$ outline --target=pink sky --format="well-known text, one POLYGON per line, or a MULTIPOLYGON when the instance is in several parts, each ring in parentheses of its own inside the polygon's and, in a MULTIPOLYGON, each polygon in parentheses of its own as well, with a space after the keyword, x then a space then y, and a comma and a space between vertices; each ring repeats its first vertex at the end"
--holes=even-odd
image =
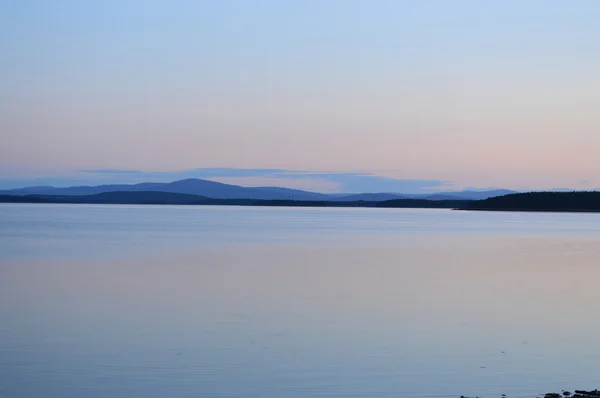
MULTIPOLYGON (((600 30, 596 17, 600 9, 595 1, 569 6, 559 2, 496 2, 455 5, 430 0, 409 8, 399 2, 384 2, 373 8, 356 1, 279 6, 260 1, 250 8, 240 2, 227 5, 216 2, 183 3, 125 7, 115 0, 92 6, 64 0, 51 7, 41 1, 35 5, 3 4, 0 9, 0 44, 8 62, 0 64, 0 176, 5 179, 62 175, 82 169, 122 169, 169 171, 208 167, 257 168, 345 171, 394 170, 377 174, 394 178, 450 180, 457 187, 553 188, 558 187, 583 188, 600 187, 597 159, 600 147, 600 30)), ((315 180, 313 189, 332 189, 315 180)))

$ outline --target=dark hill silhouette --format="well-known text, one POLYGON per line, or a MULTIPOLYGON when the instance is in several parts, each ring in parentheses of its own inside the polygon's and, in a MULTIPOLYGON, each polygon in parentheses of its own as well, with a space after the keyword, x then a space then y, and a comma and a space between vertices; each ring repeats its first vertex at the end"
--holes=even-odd
POLYGON ((339 201, 382 201, 398 199, 405 198, 406 196, 400 194, 388 193, 365 193, 361 194, 353 194, 345 196, 340 196, 333 199, 339 201))
POLYGON ((0 202, 27 203, 66 203, 75 204, 79 203, 110 204, 200 204, 206 202, 209 198, 197 195, 183 194, 164 192, 141 191, 135 192, 115 191, 117 192, 106 192, 90 195, 0 195, 0 202))
POLYGON ((368 193, 345 195, 336 195, 335 200, 344 201, 355 201, 359 200, 370 201, 383 201, 399 199, 415 199, 438 200, 475 200, 486 199, 491 197, 515 193, 515 191, 507 190, 490 190, 486 191, 456 191, 442 192, 427 194, 412 194, 390 193, 368 193))
POLYGON ((467 206, 470 201, 466 200, 439 200, 417 199, 397 199, 380 202, 376 202, 376 207, 393 208, 463 208, 467 206))
POLYGON ((128 192, 118 191, 116 192, 106 192, 89 196, 74 196, 61 197, 65 200, 70 200, 76 203, 87 203, 126 204, 199 204, 204 202, 210 198, 197 195, 165 192, 145 191, 128 192))
POLYGON ((503 189, 493 189, 495 190, 477 191, 470 190, 460 191, 455 191, 439 192, 434 194, 422 195, 418 195, 415 197, 420 198, 429 199, 442 198, 445 200, 447 198, 466 200, 481 200, 493 197, 501 196, 509 194, 518 193, 515 191, 503 189))
POLYGON ((595 212, 600 211, 600 192, 534 192, 514 194, 491 198, 485 200, 470 202, 465 209, 469 210, 526 211, 556 211, 579 212, 595 212))
POLYGON ((50 199, 35 195, 8 195, 0 194, 0 203, 61 203, 57 201, 50 199))
POLYGON ((331 201, 291 200, 281 199, 277 200, 239 199, 213 199, 196 195, 164 192, 144 191, 129 192, 125 191, 118 191, 114 192, 107 192, 91 195, 0 195, 0 202, 31 203, 90 204, 158 204, 181 205, 229 205, 252 206, 323 207, 370 207, 393 208, 450 208, 465 207, 468 201, 433 201, 422 199, 399 199, 387 201, 331 201))

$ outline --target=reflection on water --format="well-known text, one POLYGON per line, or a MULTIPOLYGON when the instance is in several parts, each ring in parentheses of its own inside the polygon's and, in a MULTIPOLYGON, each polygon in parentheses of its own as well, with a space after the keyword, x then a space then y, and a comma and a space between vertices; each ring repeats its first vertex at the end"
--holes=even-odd
POLYGON ((314 397, 319 396, 362 397, 418 396, 453 397, 464 395, 525 397, 552 390, 597 387, 600 364, 600 319, 596 315, 600 269, 600 218, 591 215, 472 213, 443 211, 214 208, 109 206, 0 206, 0 397, 314 397))

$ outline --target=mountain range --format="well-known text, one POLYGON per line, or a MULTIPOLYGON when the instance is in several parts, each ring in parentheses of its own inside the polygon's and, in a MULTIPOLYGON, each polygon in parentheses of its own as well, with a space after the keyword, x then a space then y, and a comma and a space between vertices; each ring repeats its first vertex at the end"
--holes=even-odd
POLYGON ((348 194, 328 194, 278 187, 245 187, 200 179, 186 179, 167 183, 155 183, 149 182, 129 185, 125 184, 110 185, 62 187, 40 186, 0 191, 1 195, 48 195, 71 196, 85 196, 101 194, 109 192, 158 192, 197 195, 213 199, 242 199, 265 200, 328 201, 362 201, 375 202, 399 199, 456 200, 478 200, 515 193, 515 191, 506 190, 470 191, 461 191, 426 194, 378 193, 348 194))

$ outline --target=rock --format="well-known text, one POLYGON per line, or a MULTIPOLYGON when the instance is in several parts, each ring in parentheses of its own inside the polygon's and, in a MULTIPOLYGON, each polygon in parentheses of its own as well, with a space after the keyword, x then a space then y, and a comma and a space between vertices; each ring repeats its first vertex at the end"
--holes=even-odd
POLYGON ((596 389, 596 390, 589 391, 583 390, 575 390, 575 394, 571 397, 574 398, 593 398, 597 397, 600 398, 600 391, 596 389))

